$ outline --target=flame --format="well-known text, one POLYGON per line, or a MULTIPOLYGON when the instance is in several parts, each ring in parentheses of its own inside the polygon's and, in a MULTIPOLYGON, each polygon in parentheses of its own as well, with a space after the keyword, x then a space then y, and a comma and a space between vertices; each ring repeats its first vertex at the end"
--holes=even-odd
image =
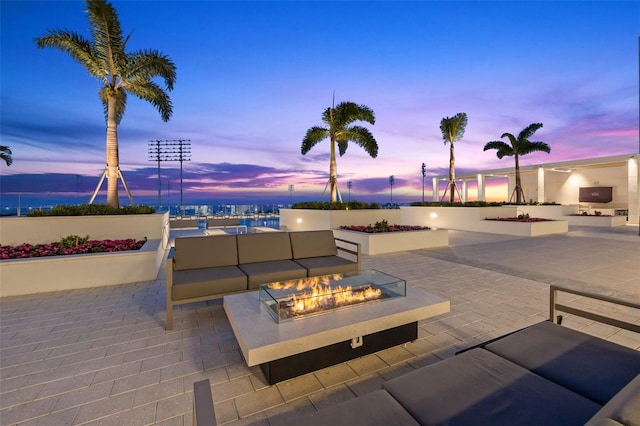
POLYGON ((364 288, 355 289, 351 286, 332 285, 331 281, 338 281, 343 278, 343 274, 335 274, 288 281, 280 283, 280 282, 270 284, 268 288, 276 290, 287 290, 295 288, 298 293, 292 293, 286 304, 293 315, 299 315, 312 312, 378 299, 382 296, 382 290, 371 287, 370 285, 364 288))

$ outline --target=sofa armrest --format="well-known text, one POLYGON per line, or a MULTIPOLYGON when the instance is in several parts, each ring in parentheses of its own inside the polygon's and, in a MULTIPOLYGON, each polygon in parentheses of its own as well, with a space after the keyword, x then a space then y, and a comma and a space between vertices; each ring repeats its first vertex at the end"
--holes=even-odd
POLYGON ((558 315, 558 311, 564 312, 616 327, 640 333, 640 325, 620 320, 563 304, 558 302, 558 293, 568 293, 621 306, 629 307, 635 309, 640 310, 640 303, 633 300, 635 296, 637 301, 637 295, 625 294, 611 289, 589 285, 573 285, 563 284, 563 285, 550 285, 550 321, 557 324, 561 323, 561 316, 558 315))
POLYGON ((215 426, 216 422, 214 406, 211 391, 211 387, 209 379, 205 379, 194 383, 194 393, 193 416, 193 426, 215 426))
POLYGON ((337 248, 339 252, 341 251, 356 257, 356 261, 359 269, 361 269, 361 247, 360 243, 355 242, 348 240, 340 238, 335 238, 337 248), (344 243, 350 245, 350 247, 344 247, 337 243, 338 242, 344 243))

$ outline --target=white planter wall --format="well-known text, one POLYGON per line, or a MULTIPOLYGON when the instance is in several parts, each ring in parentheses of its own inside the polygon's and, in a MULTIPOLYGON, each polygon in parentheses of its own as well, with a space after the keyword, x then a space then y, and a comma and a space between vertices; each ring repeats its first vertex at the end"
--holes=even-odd
POLYGON ((48 292, 124 284, 128 283, 155 280, 163 260, 165 252, 160 239, 147 241, 140 250, 109 253, 100 253, 7 260, 0 261, 0 297, 14 296, 48 292))
POLYGON ((433 230, 379 233, 371 234, 361 232, 337 229, 332 230, 335 237, 359 243, 361 244, 361 254, 372 255, 422 249, 437 247, 448 246, 448 230, 433 230))
POLYGON ((69 235, 78 235, 82 237, 89 235, 91 239, 101 240, 106 239, 122 239, 133 238, 138 240, 146 238, 150 240, 160 239, 164 248, 168 243, 168 227, 169 217, 168 213, 129 215, 68 216, 38 217, 0 217, 0 244, 5 245, 17 245, 25 243, 35 244, 55 242, 69 235))
POLYGON ((569 225, 582 226, 609 227, 625 226, 627 222, 626 220, 626 216, 568 216, 564 219, 568 221, 569 225))
POLYGON ((390 224, 406 225, 401 222, 401 217, 400 210, 396 209, 332 210, 288 209, 280 209, 280 229, 288 231, 295 231, 318 230, 335 229, 341 226, 352 225, 361 225, 366 226, 386 219, 390 224))

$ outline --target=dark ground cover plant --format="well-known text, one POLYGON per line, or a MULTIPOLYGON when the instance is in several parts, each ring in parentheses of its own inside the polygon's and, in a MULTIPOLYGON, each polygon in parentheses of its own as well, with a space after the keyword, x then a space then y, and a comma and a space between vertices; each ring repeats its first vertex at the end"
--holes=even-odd
POLYGON ((0 246, 0 260, 41 257, 92 253, 115 252, 135 250, 139 250, 145 243, 148 239, 140 240, 131 239, 111 240, 90 240, 89 236, 82 237, 75 235, 70 235, 57 242, 46 244, 40 244, 34 245, 26 243, 16 246, 0 246))
POLYGON ((152 207, 144 205, 130 206, 124 206, 120 208, 116 208, 103 204, 88 204, 84 205, 58 205, 49 210, 33 210, 29 212, 27 216, 32 217, 55 216, 77 216, 100 215, 121 215, 144 214, 151 214, 155 213, 155 209, 152 207))
POLYGON ((553 219, 541 218, 532 217, 528 217, 528 215, 525 217, 520 217, 523 215, 521 215, 517 217, 502 217, 490 218, 486 218, 486 220, 498 221, 513 222, 524 222, 522 223, 540 222, 553 221, 553 219))
POLYGON ((382 220, 383 221, 377 222, 373 225, 362 226, 356 225, 344 225, 339 228, 341 229, 361 232, 370 233, 400 232, 422 230, 428 230, 431 228, 421 226, 399 225, 389 225, 388 221, 382 220))
POLYGON ((509 205, 561 205, 555 202, 545 202, 541 203, 537 202, 520 203, 500 202, 472 201, 462 202, 429 201, 431 202, 413 202, 409 204, 412 206, 443 207, 495 207, 509 205))
POLYGON ((374 209, 379 209, 382 207, 377 203, 368 203, 356 201, 344 202, 323 202, 307 201, 305 202, 300 202, 292 204, 292 209, 303 209, 326 210, 351 210, 374 209))
POLYGON ((601 211, 596 211, 592 214, 586 211, 579 214, 574 214, 571 216, 591 216, 606 217, 610 217, 613 215, 603 215, 601 211))

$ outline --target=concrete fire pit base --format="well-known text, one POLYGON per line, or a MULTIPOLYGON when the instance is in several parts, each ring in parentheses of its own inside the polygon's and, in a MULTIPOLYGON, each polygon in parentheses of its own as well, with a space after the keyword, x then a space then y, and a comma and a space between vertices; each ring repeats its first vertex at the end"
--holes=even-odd
POLYGON ((258 291, 224 296, 224 308, 245 360, 248 366, 261 365, 267 381, 271 384, 328 366, 412 340, 416 338, 411 331, 417 321, 449 312, 449 301, 407 285, 405 297, 378 301, 352 306, 348 308, 278 324, 260 303, 258 291), (327 365, 325 361, 326 355, 320 356, 321 361, 314 361, 320 352, 312 351, 336 345, 340 346, 334 354, 335 358, 327 365), (379 342, 385 340, 389 343, 386 347, 379 342), (352 357, 345 359, 345 352, 352 357), (391 330, 398 327, 397 333, 391 330))

